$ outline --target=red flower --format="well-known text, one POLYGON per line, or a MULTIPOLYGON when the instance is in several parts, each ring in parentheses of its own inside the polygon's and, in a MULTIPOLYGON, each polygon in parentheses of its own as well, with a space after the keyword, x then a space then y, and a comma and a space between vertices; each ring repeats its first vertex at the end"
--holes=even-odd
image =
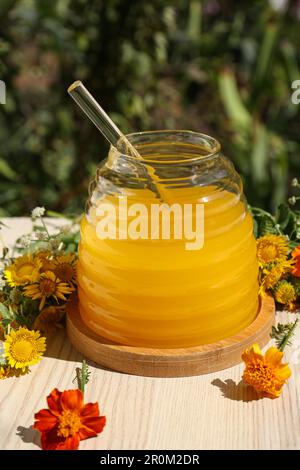
POLYGON ((41 432, 41 444, 43 450, 77 450, 79 446, 80 441, 92 437, 96 437, 98 433, 101 433, 106 423, 106 416, 99 416, 99 412, 98 403, 93 403, 83 404, 83 394, 79 389, 60 392, 55 388, 47 398, 49 409, 43 409, 35 414, 35 419, 34 428, 41 432))
POLYGON ((292 256, 295 261, 295 264, 293 268, 292 273, 295 277, 300 277, 300 246, 297 246, 292 253, 292 256))

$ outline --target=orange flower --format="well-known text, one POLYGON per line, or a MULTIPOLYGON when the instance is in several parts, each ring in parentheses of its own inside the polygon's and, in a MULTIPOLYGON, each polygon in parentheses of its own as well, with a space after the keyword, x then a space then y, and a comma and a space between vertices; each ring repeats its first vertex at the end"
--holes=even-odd
POLYGON ((98 403, 93 403, 83 404, 83 394, 79 389, 60 392, 55 388, 47 398, 49 409, 43 409, 35 414, 35 419, 34 428, 41 432, 41 444, 43 450, 77 450, 79 446, 79 442, 88 438, 97 436, 97 434, 101 433, 106 423, 106 416, 99 416, 99 410, 98 403))
POLYGON ((295 265, 292 271, 292 274, 296 277, 300 277, 300 246, 298 246, 293 250, 292 255, 292 257, 295 261, 295 265))
POLYGON ((244 382, 253 387, 261 395, 271 398, 275 398, 280 395, 283 386, 291 375, 291 371, 288 365, 281 362, 282 361, 283 353, 274 347, 270 347, 263 356, 258 344, 254 344, 249 350, 244 351, 242 358, 246 365, 243 377, 244 382))

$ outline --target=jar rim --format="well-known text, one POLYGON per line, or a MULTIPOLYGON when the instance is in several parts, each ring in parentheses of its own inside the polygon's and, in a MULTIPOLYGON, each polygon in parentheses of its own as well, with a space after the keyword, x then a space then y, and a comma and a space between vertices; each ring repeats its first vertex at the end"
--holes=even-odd
MULTIPOLYGON (((135 133, 126 134, 126 136, 131 143, 136 146, 138 150, 145 144, 153 142, 159 143, 160 141, 165 144, 169 142, 172 144, 186 144, 194 147, 194 154, 184 158, 180 158, 179 156, 169 161, 157 158, 143 158, 143 154, 141 154, 140 163, 173 164, 186 163, 207 160, 217 157, 220 154, 221 146, 217 139, 206 134, 188 130, 152 130, 154 131, 133 132, 135 133), (205 153, 201 153, 200 148, 203 152, 205 148, 205 153), (197 154, 197 147, 199 152, 197 154)), ((118 147, 114 149, 124 157, 132 161, 138 161, 136 156, 126 153, 126 146, 120 139, 118 147)))

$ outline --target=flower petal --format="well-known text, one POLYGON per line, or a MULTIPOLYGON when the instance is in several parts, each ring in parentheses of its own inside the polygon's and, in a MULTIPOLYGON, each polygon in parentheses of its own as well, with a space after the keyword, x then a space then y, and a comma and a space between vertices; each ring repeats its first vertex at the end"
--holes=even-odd
POLYGON ((98 403, 87 403, 89 404, 85 404, 81 411, 80 415, 82 418, 89 417, 99 417, 99 408, 98 403))
POLYGON ((36 420, 33 427, 39 431, 42 432, 49 431, 55 427, 57 423, 57 418, 52 414, 50 410, 46 409, 42 409, 34 415, 35 420, 36 420))
POLYGON ((264 396, 271 399, 274 399, 279 397, 282 391, 281 387, 280 389, 271 391, 270 392, 266 392, 262 395, 264 396))
POLYGON ((256 343, 254 343, 250 348, 244 351, 242 355, 242 359, 246 364, 253 361, 254 360, 260 359, 262 358, 262 354, 259 345, 256 343))
POLYGON ((282 380, 285 381, 290 377, 292 373, 290 368, 288 364, 281 364, 279 368, 276 371, 276 376, 282 380))
POLYGON ((279 351, 276 347, 271 347, 266 351, 265 356, 265 358, 266 362, 274 367, 278 367, 281 362, 283 356, 283 352, 279 351))
POLYGON ((82 392, 78 389, 74 389, 76 390, 71 390, 63 391, 62 393, 61 400, 61 404, 64 410, 81 410, 83 406, 83 396, 82 392))
POLYGON ((72 436, 70 436, 64 440, 64 442, 59 443, 56 448, 56 450, 78 450, 79 445, 80 441, 80 438, 78 433, 77 433, 72 436))
POLYGON ((262 356, 262 353, 260 348, 258 344, 256 343, 254 343, 251 348, 250 350, 250 354, 251 353, 254 355, 262 356))
POLYGON ((55 390, 54 388, 48 397, 47 396, 47 401, 49 409, 54 412, 59 413, 62 411, 61 403, 60 402, 62 394, 56 387, 55 390))
POLYGON ((102 432, 104 427, 106 423, 106 417, 104 416, 100 416, 98 417, 86 418, 82 419, 82 423, 84 426, 79 431, 81 440, 82 439, 86 439, 88 437, 91 437, 96 435, 102 432), (82 437, 81 436, 82 435, 87 435, 87 437, 82 437))
POLYGON ((58 430, 57 427, 47 432, 42 432, 41 435, 41 446, 43 450, 56 450, 58 445, 66 440, 64 439, 66 438, 60 437, 56 434, 58 430))
POLYGON ((79 431, 79 436, 80 440, 84 440, 90 438, 95 437, 97 436, 97 432, 92 429, 85 426, 82 426, 79 431))
POLYGON ((43 432, 41 435, 41 445, 43 450, 77 450, 79 446, 80 439, 79 438, 79 434, 77 433, 67 438, 62 437, 57 435, 57 428, 55 428, 48 432, 43 432))

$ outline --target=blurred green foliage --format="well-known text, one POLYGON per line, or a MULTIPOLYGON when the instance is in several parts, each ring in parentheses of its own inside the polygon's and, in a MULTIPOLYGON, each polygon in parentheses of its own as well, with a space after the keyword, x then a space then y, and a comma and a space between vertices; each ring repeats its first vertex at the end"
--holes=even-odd
POLYGON ((290 177, 299 176, 300 162, 300 107, 291 103, 291 82, 299 77, 300 7, 297 1, 254 0, 250 1, 212 0, 201 1, 125 0, 0 0, 0 77, 7 85, 7 104, 0 106, 0 215, 23 215, 37 205, 44 205, 51 210, 76 213, 83 210, 88 184, 99 161, 106 156, 107 146, 100 134, 80 112, 66 93, 67 86, 76 79, 82 79, 124 131, 170 128, 184 128, 205 132, 219 139, 226 154, 233 160, 244 179, 249 203, 271 210, 286 197, 290 177))

